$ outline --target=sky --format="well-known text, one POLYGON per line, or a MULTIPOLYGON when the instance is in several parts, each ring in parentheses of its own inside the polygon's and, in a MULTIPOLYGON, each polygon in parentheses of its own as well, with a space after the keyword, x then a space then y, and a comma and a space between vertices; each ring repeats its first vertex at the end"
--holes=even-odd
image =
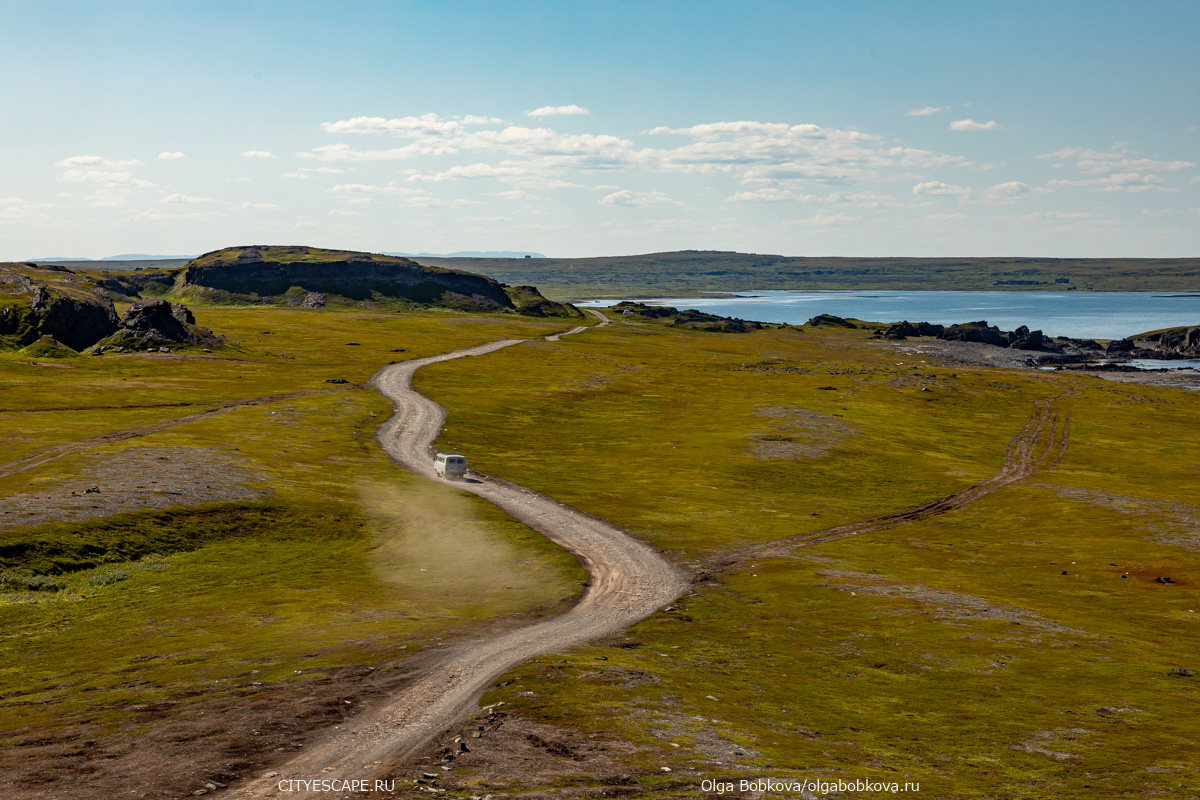
POLYGON ((221 2, 0 2, 0 260, 127 254, 191 255, 237 244, 297 244, 379 252, 529 251, 554 256, 616 255, 694 248, 805 255, 1200 257, 1200 3, 1192 2, 724 2, 221 2))

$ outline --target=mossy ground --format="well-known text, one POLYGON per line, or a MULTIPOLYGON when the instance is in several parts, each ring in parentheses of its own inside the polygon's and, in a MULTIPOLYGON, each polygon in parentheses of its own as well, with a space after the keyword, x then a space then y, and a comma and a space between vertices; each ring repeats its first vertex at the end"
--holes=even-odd
MULTIPOLYGON (((702 778, 798 777, 916 782, 935 797, 1042 798, 1193 796, 1200 792, 1198 684, 1200 653, 1200 507, 1194 500, 1200 395, 1034 372, 934 367, 852 330, 773 331, 737 336, 681 332, 620 320, 557 345, 541 344, 495 352, 486 400, 467 365, 446 361, 418 373, 417 387, 451 409, 443 444, 468 453, 472 463, 620 524, 700 570, 747 543, 783 538, 895 511, 960 490, 998 471, 1007 446, 1040 398, 1071 414, 1070 447, 1061 463, 954 512, 715 571, 676 605, 608 642, 540 659, 505 676, 483 702, 505 702, 513 714, 573 731, 580 741, 636 742, 621 791, 647 797, 695 796, 702 778), (783 458, 762 443, 771 433, 813 447, 783 458)), ((604 785, 570 760, 548 755, 545 769, 483 781, 463 759, 457 773, 472 793, 604 785)))
MULTIPOLYGON (((472 465, 619 523, 707 578, 671 608, 609 641, 538 659, 505 676, 483 702, 503 701, 518 715, 603 741, 620 741, 624 792, 642 796, 695 796, 701 778, 808 777, 916 782, 935 797, 1187 796, 1198 791, 1197 699, 1196 673, 1200 507, 1193 501, 1200 395, 1044 373, 937 367, 854 330, 780 329, 736 336, 620 321, 555 343, 533 343, 423 369, 415 383, 451 412, 440 445, 466 452, 472 465), (949 514, 720 569, 723 553, 892 512, 967 488, 995 473, 1038 399, 1071 414, 1071 443, 1061 463, 949 514)), ((391 464, 371 439, 389 407, 362 384, 381 364, 511 336, 533 337, 563 324, 435 313, 402 317, 361 311, 207 307, 201 320, 242 347, 231 354, 85 357, 54 368, 0 356, 0 441, 7 463, 90 437, 87 448, 0 478, 0 491, 53 493, 88 475, 96 456, 130 446, 223 449, 260 471, 270 499, 0 531, 8 604, 0 607, 6 661, 0 710, 6 744, 52 738, 86 725, 109 737, 137 730, 137 710, 158 699, 193 708, 296 683, 349 664, 389 663, 472 624, 551 609, 576 593, 581 575, 571 559, 472 497, 425 486, 391 464), (424 547, 428 531, 453 528, 455 546, 424 547), (21 577, 52 574, 54 585, 22 588, 21 577), (222 406, 229 401, 273 397, 256 405, 222 406), (136 429, 146 434, 126 441, 110 435, 136 429)), ((465 756, 454 767, 468 794, 596 785, 571 758, 548 756, 551 765, 481 782, 465 756)))
POLYGON ((131 448, 155 448, 155 452, 223 452, 251 473, 267 500, 128 512, 104 519, 21 526, 18 519, 0 518, 0 650, 0 745, 15 759, 40 742, 70 739, 86 728, 91 742, 149 732, 142 707, 164 700, 210 710, 248 691, 269 694, 352 665, 394 666, 434 640, 551 611, 577 595, 585 576, 574 559, 488 504, 445 487, 425 485, 391 462, 373 440, 376 427, 391 413, 390 403, 364 384, 382 364, 513 336, 535 337, 563 329, 561 324, 443 314, 398 316, 350 310, 234 309, 204 308, 204 322, 238 342, 239 351, 224 354, 83 356, 55 369, 12 354, 0 357, 0 491, 54 497, 88 484, 108 458, 131 448), (54 460, 22 469, 13 462, 63 447, 54 460), (228 404, 265 397, 253 405, 228 404))

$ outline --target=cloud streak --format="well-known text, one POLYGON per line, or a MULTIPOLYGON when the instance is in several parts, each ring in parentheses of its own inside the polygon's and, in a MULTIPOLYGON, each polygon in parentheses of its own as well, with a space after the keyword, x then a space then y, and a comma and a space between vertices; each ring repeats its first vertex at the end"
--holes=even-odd
POLYGON ((964 132, 974 132, 999 130, 1003 128, 993 119, 986 122, 978 122, 969 118, 967 119, 952 121, 949 126, 949 131, 964 132))
POLYGON ((527 112, 528 116, 537 118, 549 116, 583 116, 590 115, 590 111, 587 109, 578 105, 570 104, 572 105, 548 106, 544 106, 534 110, 527 112))

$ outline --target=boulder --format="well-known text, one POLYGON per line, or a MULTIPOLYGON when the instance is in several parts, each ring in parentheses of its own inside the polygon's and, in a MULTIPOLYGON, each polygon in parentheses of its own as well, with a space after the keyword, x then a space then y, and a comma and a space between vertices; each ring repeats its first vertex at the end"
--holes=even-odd
POLYGON ((937 336, 941 340, 975 342, 1004 347, 1008 346, 1008 337, 995 326, 989 326, 986 321, 980 321, 948 326, 937 336))
POLYGON ((1046 338, 1041 330, 1030 331, 1027 326, 1020 326, 1008 336, 1008 347, 1026 351, 1039 351, 1045 349, 1046 338))
POLYGON ((882 334, 886 339, 899 341, 911 336, 939 336, 944 329, 943 325, 926 322, 912 323, 906 320, 901 322, 893 323, 882 334))
POLYGON ((824 314, 820 314, 808 320, 806 324, 811 327, 832 326, 850 328, 857 328, 858 326, 848 320, 832 315, 824 314))
POLYGON ((169 352, 168 345, 190 344, 210 347, 223 345, 223 338, 216 335, 210 330, 198 327, 193 313, 186 306, 160 299, 136 301, 121 318, 117 331, 103 341, 103 345, 118 348, 158 350, 162 352, 169 352))

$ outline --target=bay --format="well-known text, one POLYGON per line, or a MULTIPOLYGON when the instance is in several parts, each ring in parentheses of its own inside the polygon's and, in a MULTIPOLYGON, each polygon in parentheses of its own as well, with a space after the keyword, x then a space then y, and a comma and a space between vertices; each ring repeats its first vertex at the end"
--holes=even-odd
MULTIPOLYGON (((658 298, 641 302, 694 309, 723 316, 774 323, 802 324, 819 313, 879 322, 924 321, 946 325, 983 320, 1006 331, 1023 325, 1051 336, 1098 339, 1118 339, 1158 329, 1200 324, 1200 295, 1140 292, 900 291, 832 291, 818 292, 751 290, 727 297, 658 298)), ((600 308, 613 305, 616 301, 598 300, 578 304, 600 308)))

